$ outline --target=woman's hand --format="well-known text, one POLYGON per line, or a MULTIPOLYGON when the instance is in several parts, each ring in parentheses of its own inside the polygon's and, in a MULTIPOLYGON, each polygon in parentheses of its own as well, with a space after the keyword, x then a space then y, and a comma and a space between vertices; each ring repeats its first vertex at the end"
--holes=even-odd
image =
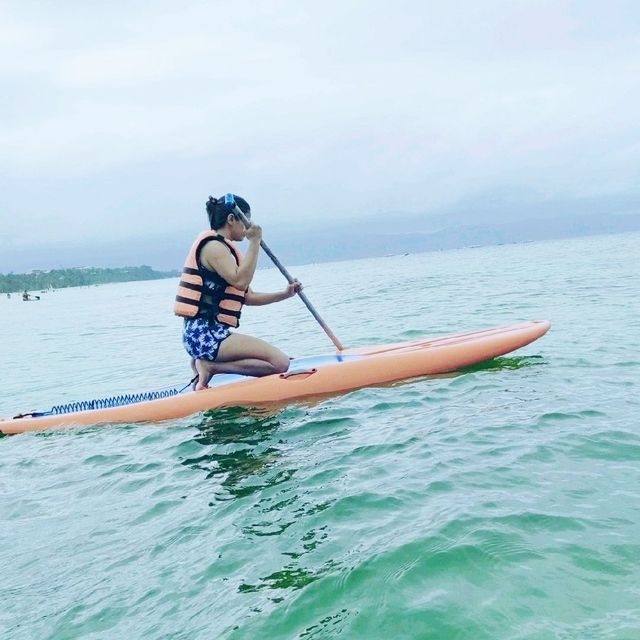
POLYGON ((292 283, 290 283, 285 291, 286 298, 292 297, 296 294, 303 289, 303 285, 295 278, 292 283))
POLYGON ((259 244, 262 238, 262 230, 260 226, 256 224, 252 224, 249 228, 246 229, 245 234, 246 239, 250 241, 250 242, 254 242, 259 244))

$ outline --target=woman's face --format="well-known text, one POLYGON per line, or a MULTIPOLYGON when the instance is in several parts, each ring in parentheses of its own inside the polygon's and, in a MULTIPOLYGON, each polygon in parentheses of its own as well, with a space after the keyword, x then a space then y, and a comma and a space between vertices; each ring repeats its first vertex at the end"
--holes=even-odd
POLYGON ((235 241, 240 241, 244 239, 246 230, 243 223, 238 219, 234 215, 228 220, 228 224, 231 232, 232 238, 235 241))

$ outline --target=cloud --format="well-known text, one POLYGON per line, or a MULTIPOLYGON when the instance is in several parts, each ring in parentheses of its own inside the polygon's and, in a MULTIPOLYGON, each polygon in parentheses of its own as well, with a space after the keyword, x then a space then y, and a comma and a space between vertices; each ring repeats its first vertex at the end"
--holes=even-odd
POLYGON ((51 239, 82 242, 106 238, 126 239, 159 227, 181 231, 201 225, 202 202, 210 192, 239 191, 274 221, 335 220, 391 210, 428 213, 490 189, 519 188, 565 199, 635 190, 640 149, 636 114, 640 100, 640 44, 637 32, 640 10, 632 3, 561 2, 521 1, 456 2, 433 5, 407 0, 389 4, 377 0, 311 5, 285 0, 248 3, 113 3, 97 6, 66 3, 56 9, 13 2, 0 21, 0 79, 6 99, 0 105, 0 244, 29 245, 35 225, 51 239))

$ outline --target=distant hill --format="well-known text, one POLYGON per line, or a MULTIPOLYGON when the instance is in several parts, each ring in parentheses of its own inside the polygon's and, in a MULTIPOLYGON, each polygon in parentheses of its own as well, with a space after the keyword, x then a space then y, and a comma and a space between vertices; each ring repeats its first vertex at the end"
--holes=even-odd
MULTIPOLYGON (((596 215, 562 218, 534 218, 499 224, 473 224, 447 227, 434 232, 373 233, 371 220, 364 221, 360 227, 367 231, 358 231, 355 227, 346 233, 341 228, 341 235, 337 236, 325 231, 301 234, 280 235, 273 233, 273 240, 268 241, 273 250, 285 263, 298 264, 403 253, 413 253, 453 249, 474 246, 483 246, 619 233, 640 231, 640 214, 622 215, 596 215)), ((411 226, 404 221, 397 226, 407 229, 411 226)), ((264 264, 269 263, 265 257, 264 264)))
MULTIPOLYGON (((500 210, 483 209, 477 214, 466 211, 427 215, 389 213, 331 222, 328 226, 320 226, 320 221, 302 220, 285 226, 255 217, 263 224, 265 241, 286 266, 405 253, 425 252, 459 248, 640 231, 640 212, 629 211, 632 203, 626 203, 628 213, 606 214, 585 212, 579 215, 554 216, 552 206, 548 205, 537 214, 532 206, 523 208, 529 215, 513 213, 508 216, 500 210), (402 229, 396 234, 393 229, 402 229)), ((142 261, 164 271, 156 272, 138 272, 139 278, 132 273, 126 274, 126 279, 139 279, 171 277, 182 264, 197 231, 192 232, 168 233, 132 239, 131 243, 119 242, 94 242, 84 246, 47 246, 47 251, 23 251, 0 254, 0 264, 24 271, 38 267, 47 269, 53 266, 61 268, 70 264, 91 264, 107 267, 142 261)), ((121 281, 126 272, 120 270, 111 281, 121 281)), ((267 256, 261 255, 260 266, 271 265, 267 256)), ((47 285, 35 284, 31 289, 46 288, 47 285)), ((81 279, 81 273, 75 273, 71 279, 81 279)), ((134 269, 152 269, 148 267, 135 267, 134 269)))
POLYGON ((22 291, 39 291, 51 288, 57 289, 78 286, 92 285, 109 283, 159 279, 178 276, 179 272, 175 271, 163 272, 155 271, 149 266, 143 265, 136 267, 106 268, 86 267, 82 268, 60 269, 44 271, 40 270, 35 270, 29 273, 13 274, 0 274, 0 293, 10 293, 22 291))

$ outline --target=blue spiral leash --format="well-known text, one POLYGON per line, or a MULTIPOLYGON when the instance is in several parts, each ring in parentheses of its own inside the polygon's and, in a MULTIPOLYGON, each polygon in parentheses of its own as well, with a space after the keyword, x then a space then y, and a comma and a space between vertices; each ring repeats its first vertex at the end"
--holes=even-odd
POLYGON ((28 417, 40 417, 54 415, 67 414, 77 412, 117 407, 176 396, 182 393, 186 390, 197 380, 197 375, 181 388, 176 387, 138 393, 132 394, 125 394, 98 399, 73 402, 53 406, 50 410, 41 412, 36 411, 19 414, 12 418, 17 419, 28 417))

